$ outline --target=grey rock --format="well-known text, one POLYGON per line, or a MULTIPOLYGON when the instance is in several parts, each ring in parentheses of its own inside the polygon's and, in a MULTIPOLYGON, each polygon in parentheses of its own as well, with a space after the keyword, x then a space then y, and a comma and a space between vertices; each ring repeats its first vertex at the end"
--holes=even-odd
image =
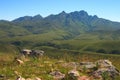
POLYGON ((39 56, 43 56, 44 52, 45 51, 39 50, 35 50, 23 49, 21 52, 22 54, 26 56, 29 55, 39 57, 39 56))
POLYGON ((88 69, 90 69, 96 67, 96 66, 97 65, 92 62, 81 62, 80 65, 83 69, 84 67, 88 69))
POLYGON ((55 78, 53 79, 59 79, 60 80, 64 78, 65 76, 65 74, 62 74, 62 73, 58 71, 54 71, 49 74, 51 75, 55 78))
POLYGON ((99 60, 95 62, 98 64, 98 70, 94 71, 93 74, 94 77, 98 77, 98 78, 102 77, 102 74, 106 73, 108 76, 113 77, 117 75, 120 75, 119 69, 118 71, 112 64, 113 63, 108 60, 99 60))
POLYGON ((79 72, 75 70, 70 70, 68 73, 68 75, 75 77, 78 77, 79 76, 79 72))

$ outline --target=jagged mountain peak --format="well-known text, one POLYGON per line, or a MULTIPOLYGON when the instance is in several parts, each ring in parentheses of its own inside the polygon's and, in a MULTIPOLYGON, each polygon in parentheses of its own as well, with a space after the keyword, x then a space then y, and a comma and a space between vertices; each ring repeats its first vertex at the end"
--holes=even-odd
POLYGON ((88 15, 88 13, 86 11, 82 10, 78 12, 83 15, 88 15))
POLYGON ((39 14, 36 15, 32 17, 34 18, 38 18, 37 17, 41 18, 43 17, 39 14))
POLYGON ((95 18, 98 18, 98 16, 96 15, 92 16, 95 18))
POLYGON ((63 15, 68 14, 64 11, 63 11, 60 13, 58 14, 63 15))
POLYGON ((89 16, 87 12, 83 10, 79 11, 75 11, 70 13, 70 14, 80 16, 89 16))
POLYGON ((43 17, 39 14, 34 16, 33 16, 32 20, 37 21, 38 19, 38 21, 43 19, 43 17))

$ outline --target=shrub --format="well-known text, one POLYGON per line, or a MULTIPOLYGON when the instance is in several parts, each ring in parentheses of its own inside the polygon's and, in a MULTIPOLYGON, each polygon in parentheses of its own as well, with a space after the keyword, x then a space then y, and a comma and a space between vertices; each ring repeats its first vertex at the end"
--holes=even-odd
POLYGON ((83 50, 87 51, 91 51, 94 52, 95 50, 95 49, 91 47, 87 47, 87 48, 83 50))
POLYGON ((112 54, 120 54, 120 51, 118 50, 113 50, 109 53, 112 54))
POLYGON ((99 53, 107 53, 104 49, 100 49, 95 52, 99 53))

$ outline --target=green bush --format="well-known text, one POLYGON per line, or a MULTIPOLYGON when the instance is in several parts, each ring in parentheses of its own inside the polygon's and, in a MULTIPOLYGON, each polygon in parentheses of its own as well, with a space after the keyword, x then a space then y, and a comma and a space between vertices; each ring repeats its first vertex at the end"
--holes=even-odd
POLYGON ((112 54, 120 54, 120 51, 118 50, 113 50, 109 53, 112 54))
POLYGON ((99 53, 107 53, 107 51, 103 49, 100 49, 95 52, 99 53))

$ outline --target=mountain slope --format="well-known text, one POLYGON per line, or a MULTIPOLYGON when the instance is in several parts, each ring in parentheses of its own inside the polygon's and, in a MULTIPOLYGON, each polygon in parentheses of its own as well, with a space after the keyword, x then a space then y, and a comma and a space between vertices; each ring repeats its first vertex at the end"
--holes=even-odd
MULTIPOLYGON (((84 39, 83 37, 88 37, 86 38, 85 39, 92 39, 96 38, 99 39, 110 39, 114 40, 115 39, 119 39, 120 22, 112 22, 112 21, 101 18, 98 18, 95 14, 94 16, 88 15, 88 13, 82 10, 83 11, 77 11, 69 13, 64 12, 64 11, 56 15, 50 15, 44 18, 42 16, 38 15, 31 17, 33 16, 26 16, 18 18, 10 22, 6 21, 0 21, 0 31, 1 35, 0 37, 13 37, 20 36, 24 37, 26 35, 40 35, 48 33, 50 35, 52 31, 55 35, 58 31, 59 34, 58 36, 60 36, 61 34, 62 39, 72 39, 76 38, 79 39, 84 39), (92 36, 97 36, 93 38, 92 37, 92 36), (105 37, 108 36, 110 37, 105 37), (60 34, 59 32, 60 30, 60 34)), ((57 34, 56 36, 53 37, 57 37, 57 34)))
POLYGON ((44 18, 42 16, 38 15, 31 17, 33 16, 26 16, 18 18, 10 22, 11 21, 0 21, 0 43, 5 44, 7 43, 10 44, 14 45, 18 47, 25 48, 35 48, 40 49, 43 47, 55 48, 62 49, 79 50, 79 51, 83 50, 87 51, 91 51, 95 52, 100 50, 102 49, 106 50, 107 53, 109 53, 117 49, 117 51, 118 55, 120 51, 119 48, 113 47, 112 48, 113 44, 118 47, 119 46, 120 34, 120 24, 119 22, 115 22, 101 18, 100 18, 95 15, 94 16, 88 15, 88 13, 82 10, 83 11, 77 11, 69 13, 64 12, 64 11, 58 14, 54 15, 50 15, 44 18), (104 45, 105 44, 109 45, 109 47, 104 45), (110 43, 108 43, 106 42, 110 41, 110 43), (97 44, 101 44, 102 45, 97 45, 97 44), (117 44, 116 42, 117 40, 117 44), (92 45, 92 49, 91 47, 92 45))
POLYGON ((47 32, 51 30, 55 30, 59 29, 63 30, 67 32, 69 32, 74 35, 77 35, 81 33, 96 31, 115 31, 120 29, 120 23, 116 22, 113 22, 105 19, 99 18, 95 15, 95 16, 88 15, 88 13, 82 10, 83 11, 77 11, 69 13, 64 12, 64 11, 56 15, 51 15, 47 17, 43 18, 41 16, 31 17, 25 17, 27 16, 21 18, 15 19, 13 22, 17 24, 22 24, 23 27, 27 29, 27 30, 37 34, 47 32), (36 17, 40 18, 36 20, 36 17), (35 22, 34 20, 35 18, 35 22))
POLYGON ((6 21, 0 21, 0 38, 14 37, 17 36, 22 36, 30 34, 30 32, 29 32, 25 29, 19 26, 14 24, 14 23, 6 21))

